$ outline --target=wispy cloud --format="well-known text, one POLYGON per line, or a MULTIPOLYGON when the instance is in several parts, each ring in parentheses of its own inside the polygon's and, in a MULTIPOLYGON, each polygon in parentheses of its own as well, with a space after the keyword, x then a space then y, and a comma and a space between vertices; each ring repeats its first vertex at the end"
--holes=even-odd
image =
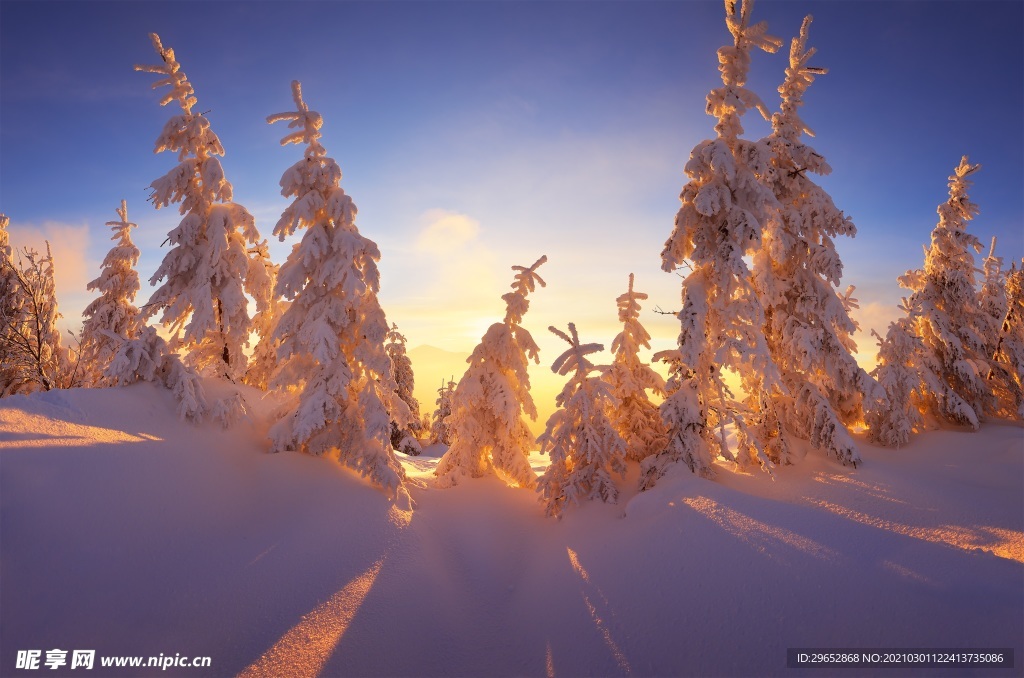
POLYGON ((420 224, 412 247, 391 250, 381 263, 383 278, 381 298, 389 319, 397 322, 412 344, 428 343, 450 350, 471 349, 488 325, 501 318, 496 317, 500 303, 504 266, 480 237, 483 228, 479 220, 467 214, 433 207, 424 212, 415 221, 420 224))
POLYGON ((480 223, 475 219, 466 215, 438 209, 433 209, 424 214, 423 218, 428 224, 420 231, 417 241, 417 248, 428 253, 444 255, 454 250, 464 249, 469 243, 478 237, 480 230, 480 223))

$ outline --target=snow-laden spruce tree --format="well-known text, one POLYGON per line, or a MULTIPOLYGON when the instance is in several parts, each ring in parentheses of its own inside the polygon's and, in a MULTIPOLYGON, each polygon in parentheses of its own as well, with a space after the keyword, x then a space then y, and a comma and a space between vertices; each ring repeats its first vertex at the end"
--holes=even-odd
POLYGON ((657 454, 647 457, 641 463, 640 490, 650 489, 672 464, 683 463, 694 473, 709 478, 714 476, 714 469, 709 447, 705 439, 705 428, 709 419, 694 373, 684 362, 680 350, 674 349, 656 353, 653 358, 669 365, 669 377, 664 388, 665 398, 658 410, 666 431, 665 445, 657 454))
POLYGON ((988 379, 996 363, 986 355, 985 327, 987 322, 975 288, 975 269, 972 251, 981 252, 981 242, 966 230, 967 222, 979 212, 967 195, 968 179, 981 166, 969 164, 965 155, 950 179, 950 199, 938 207, 939 221, 932 233, 931 246, 925 249, 925 269, 910 271, 899 278, 900 285, 912 291, 900 306, 906 315, 891 325, 884 340, 879 336, 878 366, 872 373, 886 392, 888 405, 867 416, 870 437, 881 444, 895 446, 905 444, 912 433, 941 420, 977 429, 983 411, 998 411, 999 406, 988 379))
POLYGON ((27 386, 26 378, 19 366, 16 358, 19 353, 16 335, 23 321, 23 308, 26 301, 13 259, 14 251, 10 244, 9 234, 7 229, 10 221, 6 215, 0 213, 0 397, 15 394, 27 386))
MULTIPOLYGON (((771 147, 764 141, 753 142, 742 139, 741 115, 753 107, 767 119, 768 113, 760 99, 745 87, 752 49, 775 52, 782 42, 766 33, 766 24, 749 25, 752 1, 744 0, 738 11, 735 0, 726 0, 726 21, 734 42, 717 50, 723 86, 708 93, 707 112, 717 118, 716 139, 703 141, 693 149, 684 170, 690 180, 683 188, 675 226, 662 251, 662 268, 671 272, 690 261, 692 270, 683 281, 678 360, 701 401, 704 419, 697 428, 715 454, 743 465, 755 463, 767 470, 773 466, 767 455, 781 428, 774 406, 776 393, 786 391, 764 337, 765 315, 744 256, 753 254, 761 244, 762 227, 778 204, 766 182, 773 171, 771 147), (726 368, 740 374, 752 408, 738 403, 722 378, 726 368), (738 448, 735 454, 726 441, 726 426, 734 426, 738 448)), ((670 428, 677 428, 677 422, 666 422, 670 428)))
POLYGON ((277 323, 278 365, 270 386, 288 389, 295 395, 286 415, 271 428, 272 451, 297 450, 317 455, 337 454, 340 460, 394 496, 404 496, 404 470, 391 448, 391 421, 407 426, 408 409, 399 397, 384 343, 389 328, 378 300, 380 253, 376 244, 359 233, 355 223, 357 207, 340 186, 341 169, 320 143, 322 116, 305 105, 299 81, 292 81, 294 111, 268 116, 268 123, 287 121, 291 130, 280 144, 305 144, 304 156, 282 174, 282 195, 293 198, 273 230, 281 240, 304 228, 304 233, 280 269, 275 293, 292 302, 277 323))
POLYGON ((996 394, 999 400, 1000 414, 1024 420, 1024 259, 1021 269, 1016 269, 1016 261, 1005 277, 1005 292, 1007 308, 1000 330, 993 358, 994 371, 998 376, 996 394))
MULTIPOLYGON (((142 381, 159 383, 170 390, 178 403, 177 412, 181 419, 198 423, 205 417, 209 409, 200 377, 194 368, 186 364, 177 353, 173 351, 152 326, 140 325, 136 336, 119 342, 115 353, 103 373, 103 378, 112 385, 125 385, 142 381)), ((222 423, 229 425, 231 416, 230 412, 222 412, 222 423)))
POLYGON ((989 369, 989 356, 985 354, 985 317, 979 306, 975 282, 975 265, 973 253, 982 251, 982 245, 976 236, 966 230, 968 222, 978 213, 978 207, 970 201, 967 191, 971 184, 969 179, 981 166, 969 164, 965 155, 949 180, 949 200, 938 207, 939 221, 931 234, 931 245, 925 251, 924 268, 908 272, 899 278, 900 286, 911 290, 907 305, 913 333, 922 339, 925 351, 937 365, 936 374, 947 387, 932 399, 932 413, 953 423, 977 429, 982 413, 992 406, 993 395, 986 379, 989 369), (956 399, 943 395, 947 390, 958 395, 956 399))
POLYGON ((590 363, 588 355, 604 350, 604 346, 596 343, 581 344, 574 324, 569 322, 567 334, 551 326, 549 330, 567 342, 570 347, 553 362, 552 371, 563 376, 572 375, 556 399, 557 410, 548 419, 545 432, 538 438, 541 452, 550 455, 550 465, 538 482, 538 488, 547 516, 560 516, 568 503, 579 505, 580 501, 599 499, 606 503, 616 503, 618 492, 610 476, 613 471, 624 477, 626 443, 606 414, 619 405, 610 385, 599 376, 590 376, 592 372, 604 370, 590 363))
POLYGON ((259 292, 256 296, 256 312, 253 318, 253 328, 258 338, 257 343, 252 355, 249 359, 244 382, 262 390, 267 390, 272 375, 277 366, 277 349, 279 342, 274 336, 276 325, 281 314, 287 306, 274 291, 280 266, 270 261, 268 242, 264 240, 249 250, 257 250, 254 260, 261 264, 250 269, 250 282, 259 292))
POLYGON ((135 267, 141 254, 131 239, 131 230, 138 226, 128 221, 126 200, 122 200, 120 207, 116 210, 119 220, 105 223, 114 231, 111 240, 117 241, 102 261, 100 276, 87 284, 87 290, 99 290, 100 296, 89 304, 83 312, 82 349, 81 362, 84 382, 89 385, 102 386, 111 385, 111 381, 102 374, 112 360, 122 342, 137 337, 141 327, 138 308, 133 303, 140 286, 139 277, 135 267))
POLYGON ((650 336, 639 320, 640 301, 648 298, 647 294, 634 290, 634 276, 631 272, 627 291, 617 298, 619 321, 624 325, 622 330, 612 341, 613 361, 602 377, 610 386, 618 404, 608 412, 616 430, 626 443, 626 459, 638 462, 665 449, 667 441, 666 431, 657 406, 652 403, 647 393, 649 390, 659 396, 664 396, 665 380, 647 364, 640 360, 639 353, 641 348, 650 349, 650 336))
POLYGON ((454 381, 450 380, 446 384, 442 383, 438 391, 438 397, 435 402, 437 407, 433 413, 430 429, 430 443, 435 444, 443 444, 450 447, 451 441, 451 431, 449 423, 449 418, 452 408, 452 399, 456 385, 454 381))
POLYGON ((393 377, 397 387, 396 394, 406 405, 410 414, 408 422, 403 428, 396 421, 392 422, 391 437, 393 448, 409 455, 419 455, 422 450, 417 438, 420 427, 420 412, 419 403, 413 394, 415 380, 411 361, 406 352, 406 337, 398 331, 397 325, 393 323, 387 335, 385 349, 391 361, 393 377))
POLYGON ((1020 382, 1019 370, 1016 376, 1009 363, 1003 361, 1006 355, 1000 352, 1000 340, 1010 307, 1007 292, 1007 272, 1003 270, 1003 258, 995 254, 996 238, 993 237, 981 270, 982 284, 978 297, 983 325, 984 354, 990 358, 987 380, 992 389, 994 397, 989 412, 1002 418, 1024 418, 1024 391, 1020 382))
POLYGON ((496 472, 508 482, 526 488, 535 488, 536 476, 529 463, 529 453, 536 442, 522 415, 537 419, 537 410, 529 391, 528 359, 539 363, 539 348, 521 322, 529 307, 528 295, 538 284, 546 286, 535 270, 548 260, 544 255, 529 267, 513 266, 516 272, 511 291, 501 297, 506 303, 506 314, 503 321, 491 325, 468 359, 469 366, 452 395, 452 411, 448 419, 452 440, 449 450, 440 459, 435 471, 438 487, 452 487, 465 478, 479 477, 496 472))
POLYGON ((182 221, 168 233, 171 247, 150 282, 165 281, 152 295, 143 315, 147 319, 161 313, 161 323, 176 335, 183 329, 180 340, 191 365, 233 381, 242 377, 246 367, 245 347, 253 326, 247 310, 246 292, 259 302, 260 290, 253 285, 253 272, 265 268, 258 256, 247 254, 247 245, 261 240, 252 216, 243 206, 232 202, 232 188, 217 157, 225 152, 207 117, 193 110, 196 102, 193 89, 170 48, 165 48, 156 34, 149 35, 162 64, 150 66, 136 65, 136 70, 164 75, 152 87, 171 87, 159 103, 177 103, 182 110, 166 123, 153 152, 176 151, 180 164, 151 184, 151 200, 158 209, 178 202, 182 221))
POLYGON ((865 417, 871 441, 890 447, 900 447, 908 442, 913 431, 921 431, 927 423, 923 416, 934 389, 938 392, 945 392, 945 388, 935 373, 935 364, 926 351, 921 339, 914 334, 913 323, 909 315, 891 323, 884 338, 876 332, 871 331, 878 341, 877 366, 871 373, 885 393, 888 407, 870 410, 865 417))
MULTIPOLYGON (((786 77, 779 89, 782 98, 780 110, 772 116, 773 132, 765 141, 772 147, 774 170, 769 176, 779 207, 764 224, 762 247, 753 256, 753 275, 765 314, 765 334, 770 354, 779 368, 788 392, 774 392, 775 408, 781 413, 785 428, 844 463, 857 465, 861 457, 845 426, 862 423, 865 410, 882 406, 882 390, 852 356, 856 348, 852 335, 859 327, 849 314, 856 306, 851 287, 843 295, 836 292, 844 269, 833 240, 839 236, 855 237, 856 229, 851 219, 836 207, 831 197, 807 175, 829 175, 832 170, 823 157, 805 142, 804 135, 814 136, 799 114, 804 94, 816 76, 828 70, 808 65, 817 50, 806 46, 811 18, 805 17, 798 37, 792 40, 786 77)), ((772 447, 772 461, 785 464, 791 461, 785 438, 781 436, 772 447)))
POLYGON ((990 357, 994 355, 997 346, 1001 328, 1008 309, 1006 290, 1006 273, 1003 269, 1003 258, 995 254, 997 239, 993 236, 988 254, 983 262, 982 271, 982 285, 978 294, 979 306, 985 326, 981 328, 985 346, 984 353, 990 357))

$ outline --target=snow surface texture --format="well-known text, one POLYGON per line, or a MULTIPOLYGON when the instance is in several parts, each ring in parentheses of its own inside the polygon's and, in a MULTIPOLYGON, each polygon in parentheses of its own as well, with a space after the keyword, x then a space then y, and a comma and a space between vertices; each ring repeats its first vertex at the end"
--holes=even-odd
MULTIPOLYGON (((216 422, 182 426, 171 393, 150 383, 107 389, 54 391, 0 400, 0 590, 0 675, 13 675, 17 650, 95 649, 98 655, 211 656, 211 668, 168 669, 165 675, 212 676, 652 675, 753 676, 785 674, 786 647, 1013 647, 1018 674, 1024 657, 1024 451, 1021 427, 987 422, 979 432, 930 431, 896 451, 875 447, 856 437, 863 464, 856 470, 814 453, 775 474, 721 472, 711 482, 679 464, 647 492, 636 494, 637 466, 631 466, 616 506, 592 501, 566 511, 562 520, 546 519, 535 492, 511 488, 492 475, 443 491, 432 488, 432 472, 444 446, 429 446, 418 458, 401 456, 416 505, 402 512, 379 491, 336 462, 297 453, 265 454, 271 399, 243 386, 252 421, 226 432, 216 422)), ((204 385, 213 399, 227 395, 227 387, 208 379, 204 385)), ((137 671, 96 668, 89 675, 140 675, 137 671)), ((928 676, 967 674, 929 668, 928 676)), ((546 459, 534 454, 534 470, 543 471, 546 459)), ((876 675, 913 675, 888 668, 876 675)), ((45 675, 77 675, 66 668, 45 675)))

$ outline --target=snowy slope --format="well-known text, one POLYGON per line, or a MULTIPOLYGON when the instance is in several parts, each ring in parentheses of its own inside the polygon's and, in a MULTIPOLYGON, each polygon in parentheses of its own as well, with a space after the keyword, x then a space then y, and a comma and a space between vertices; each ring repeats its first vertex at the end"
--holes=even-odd
MULTIPOLYGON (((903 450, 883 450, 861 442, 862 468, 845 469, 812 453, 798 465, 777 471, 777 480, 724 471, 712 482, 680 469, 640 496, 624 482, 622 503, 569 508, 563 521, 546 520, 534 495, 487 478, 442 491, 429 486, 436 455, 406 459, 416 508, 402 513, 350 472, 329 461, 294 454, 264 455, 267 404, 256 391, 245 391, 257 414, 231 431, 178 423, 169 393, 144 383, 119 389, 66 391, 0 400, 0 675, 385 675, 785 675, 786 647, 1013 647, 1016 668, 997 675, 1020 675, 1024 653, 1024 429, 989 423, 978 433, 938 432, 920 436, 903 450), (16 671, 17 650, 96 649, 97 655, 210 656, 211 668, 118 669, 16 671)), ((964 671, 929 670, 926 675, 965 675, 964 671)))

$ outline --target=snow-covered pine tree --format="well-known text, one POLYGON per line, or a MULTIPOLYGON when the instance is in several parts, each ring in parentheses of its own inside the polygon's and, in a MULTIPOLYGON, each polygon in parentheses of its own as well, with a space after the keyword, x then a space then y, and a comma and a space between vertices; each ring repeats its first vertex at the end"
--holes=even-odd
POLYGON ((1003 269, 1003 259, 995 254, 997 239, 993 236, 988 254, 983 262, 982 271, 982 285, 978 295, 980 309, 984 320, 983 337, 985 346, 984 353, 990 357, 994 355, 998 341, 1002 324, 1008 310, 1008 306, 1005 283, 1006 273, 1003 269))
POLYGON ((105 223, 114 231, 111 239, 117 241, 104 258, 99 277, 88 283, 87 290, 99 290, 100 296, 88 305, 83 312, 82 349, 81 362, 84 382, 92 386, 102 386, 111 385, 111 381, 103 376, 104 371, 115 355, 121 342, 135 338, 140 330, 139 311, 133 302, 140 287, 139 277, 135 267, 141 254, 131 239, 131 230, 138 226, 128 221, 126 200, 122 200, 120 207, 116 210, 119 220, 105 223))
POLYGON ((166 341, 157 334, 155 328, 141 324, 135 337, 119 342, 115 353, 103 374, 104 379, 113 385, 125 385, 141 381, 158 382, 170 390, 178 403, 177 412, 181 419, 199 423, 209 410, 200 377, 194 368, 185 364, 177 353, 171 350, 166 341))
POLYGON ((391 421, 406 425, 409 410, 397 395, 390 361, 383 345, 389 327, 378 300, 380 251, 375 243, 360 234, 355 224, 356 206, 340 186, 341 169, 320 143, 322 116, 305 105, 299 81, 292 81, 292 95, 297 110, 267 117, 268 123, 287 121, 290 131, 280 144, 306 144, 303 158, 286 170, 281 179, 282 195, 294 198, 276 225, 274 234, 282 240, 300 228, 306 229, 279 271, 276 293, 292 302, 281 317, 274 335, 279 342, 278 367, 270 385, 290 389, 297 394, 286 416, 271 428, 272 451, 298 450, 317 455, 338 454, 340 462, 359 472, 393 496, 404 496, 404 470, 391 448, 391 421))
POLYGON ((630 273, 627 291, 617 298, 619 320, 623 325, 623 330, 612 341, 613 362, 601 377, 610 385, 618 405, 608 412, 617 432, 626 442, 626 459, 640 461, 665 449, 667 442, 666 430, 657 406, 653 404, 647 394, 648 389, 659 396, 664 396, 665 380, 646 363, 639 359, 639 349, 650 349, 650 336, 639 320, 640 306, 639 301, 647 299, 649 295, 634 290, 634 275, 630 273))
POLYGON ((872 331, 878 342, 877 366, 871 373, 885 393, 889 407, 871 410, 865 415, 870 437, 874 442, 891 447, 899 447, 907 443, 915 430, 921 430, 925 422, 922 415, 929 394, 928 390, 931 385, 938 385, 938 380, 933 371, 924 364, 925 350, 920 338, 913 333, 913 324, 908 315, 891 323, 884 338, 876 332, 872 331))
POLYGON ((511 291, 501 297, 506 303, 506 314, 503 321, 491 325, 468 359, 469 366, 452 395, 452 412, 448 419, 452 440, 449 450, 440 459, 435 471, 438 487, 452 487, 465 478, 479 477, 496 472, 508 482, 529 489, 535 488, 536 477, 529 463, 529 454, 535 441, 522 415, 537 419, 537 410, 529 391, 528 359, 539 363, 539 349, 529 332, 520 324, 529 307, 528 295, 538 285, 547 285, 535 270, 548 260, 543 256, 529 267, 513 266, 515 275, 511 291))
MULTIPOLYGON (((682 368, 703 404, 700 410, 706 419, 696 428, 715 453, 743 465, 755 462, 768 471, 772 466, 766 451, 781 428, 773 406, 776 392, 786 392, 779 371, 769 352, 764 335, 764 312, 744 256, 755 252, 760 245, 762 226, 778 204, 766 181, 773 170, 771 149, 765 141, 753 142, 742 139, 741 115, 754 107, 767 119, 769 115, 762 101, 745 86, 752 48, 774 53, 782 42, 767 34, 765 22, 749 25, 752 1, 744 0, 738 12, 736 0, 726 0, 726 22, 734 41, 718 50, 723 87, 712 90, 707 97, 707 112, 718 119, 715 139, 702 141, 693 150, 684 170, 690 180, 683 188, 675 226, 662 251, 662 269, 672 272, 689 260, 693 271, 683 280, 678 346, 682 368), (738 372, 755 411, 751 412, 737 402, 722 378, 724 368, 738 372), (725 426, 735 426, 738 455, 726 444, 725 426)), ((679 427, 679 422, 667 422, 670 429, 679 427)))
POLYGON ((23 320, 23 309, 25 298, 13 257, 14 252, 10 244, 8 229, 10 220, 6 215, 0 213, 0 397, 12 395, 26 388, 30 382, 19 366, 19 344, 17 340, 23 320))
POLYGON ((999 400, 999 413, 1024 420, 1024 260, 1021 261, 1022 268, 1017 270, 1015 262, 1005 277, 1005 293, 1007 308, 1000 330, 993 358, 994 371, 998 376, 996 394, 999 400))
POLYGON ((604 350, 604 345, 593 343, 581 345, 575 325, 569 322, 567 334, 551 326, 549 330, 567 342, 570 347, 553 362, 552 371, 563 376, 572 374, 556 400, 557 409, 548 419, 545 432, 537 438, 541 452, 550 455, 550 465, 537 483, 547 516, 559 517, 569 502, 578 505, 581 500, 599 499, 607 503, 616 503, 618 492, 610 476, 613 471, 624 477, 626 444, 606 414, 619 405, 610 385, 599 376, 589 376, 593 371, 604 371, 590 362, 588 355, 604 350))
POLYGON ((713 461, 703 433, 709 419, 694 374, 684 363, 680 350, 675 349, 656 353, 653 358, 669 365, 670 375, 665 387, 665 399, 659 407, 659 414, 667 431, 666 443, 661 451, 644 459, 641 463, 640 490, 650 489, 673 464, 684 463, 693 473, 706 477, 714 477, 713 461))
POLYGON ((261 240, 252 216, 243 206, 232 202, 232 188, 217 157, 225 152, 206 115, 192 111, 197 102, 192 87, 170 48, 165 48, 156 34, 149 34, 162 64, 150 66, 135 65, 136 70, 164 75, 152 87, 170 86, 170 91, 159 101, 163 106, 176 101, 182 112, 169 120, 157 140, 154 152, 170 151, 178 153, 179 165, 153 182, 151 199, 157 209, 179 202, 182 220, 168 235, 171 247, 150 282, 164 281, 152 296, 143 315, 147 319, 162 311, 161 322, 177 336, 180 329, 184 329, 181 341, 191 365, 233 381, 243 376, 247 361, 242 346, 247 346, 252 323, 247 310, 246 292, 260 302, 260 290, 250 278, 250 270, 260 267, 251 261, 246 247, 261 240))
POLYGON ((443 381, 441 386, 438 390, 437 407, 434 411, 430 428, 430 443, 435 444, 443 444, 450 447, 451 441, 451 431, 448 419, 451 413, 452 399, 456 385, 453 380, 449 380, 446 385, 443 381))
MULTIPOLYGON (((792 40, 785 80, 779 88, 782 107, 772 117, 773 132, 765 141, 772 148, 775 171, 769 174, 779 207, 764 224, 762 247, 753 256, 753 275, 765 314, 765 334, 771 355, 780 370, 788 392, 774 391, 775 407, 780 413, 787 429, 845 464, 857 464, 861 458, 846 426, 862 423, 866 409, 881 407, 883 391, 853 357, 856 347, 852 335, 859 327, 849 314, 856 306, 852 285, 843 295, 836 292, 844 269, 833 240, 838 236, 854 237, 857 230, 851 219, 836 207, 831 197, 807 175, 829 175, 832 170, 823 157, 804 141, 803 133, 814 136, 799 114, 805 92, 817 76, 828 70, 808 65, 817 50, 806 46, 811 16, 805 17, 798 36, 792 40)), ((772 445, 772 461, 785 464, 792 460, 784 438, 779 437, 772 445)))
POLYGON ((912 433, 922 431, 940 416, 956 422, 961 413, 970 411, 970 407, 941 376, 942 367, 937 358, 915 332, 919 310, 905 297, 900 307, 907 315, 890 324, 885 338, 872 331, 878 342, 877 366, 871 373, 885 393, 887 407, 868 410, 865 419, 871 440, 884 446, 897 447, 907 444, 912 433))
POLYGON ((266 391, 272 375, 277 366, 277 348, 279 343, 274 334, 279 317, 287 305, 274 291, 280 266, 270 261, 268 244, 265 240, 253 247, 258 250, 250 259, 251 266, 249 276, 251 283, 259 292, 256 296, 256 313, 253 318, 253 326, 258 338, 256 346, 250 358, 244 379, 245 383, 266 391))
POLYGON ((985 379, 989 371, 989 356, 985 354, 984 329, 987 321, 979 308, 975 282, 975 266, 973 252, 981 252, 982 245, 976 236, 966 230, 967 224, 978 212, 978 207, 970 201, 967 191, 972 182, 968 178, 981 167, 969 163, 965 155, 949 180, 950 198, 938 207, 939 221, 931 234, 931 245, 925 251, 924 268, 908 272, 899 278, 900 285, 912 291, 907 304, 914 334, 922 339, 925 351, 936 365, 936 375, 957 398, 951 399, 939 393, 933 403, 933 413, 953 423, 978 429, 981 414, 993 405, 993 395, 985 379))
POLYGON ((422 450, 417 438, 420 427, 420 412, 419 403, 413 394, 415 382, 411 361, 406 352, 406 338, 398 330, 397 325, 393 323, 386 337, 387 342, 385 349, 391 361, 393 377, 397 386, 396 394, 407 406, 410 414, 407 425, 403 427, 396 422, 392 421, 391 438, 393 448, 409 455, 419 455, 422 450))

